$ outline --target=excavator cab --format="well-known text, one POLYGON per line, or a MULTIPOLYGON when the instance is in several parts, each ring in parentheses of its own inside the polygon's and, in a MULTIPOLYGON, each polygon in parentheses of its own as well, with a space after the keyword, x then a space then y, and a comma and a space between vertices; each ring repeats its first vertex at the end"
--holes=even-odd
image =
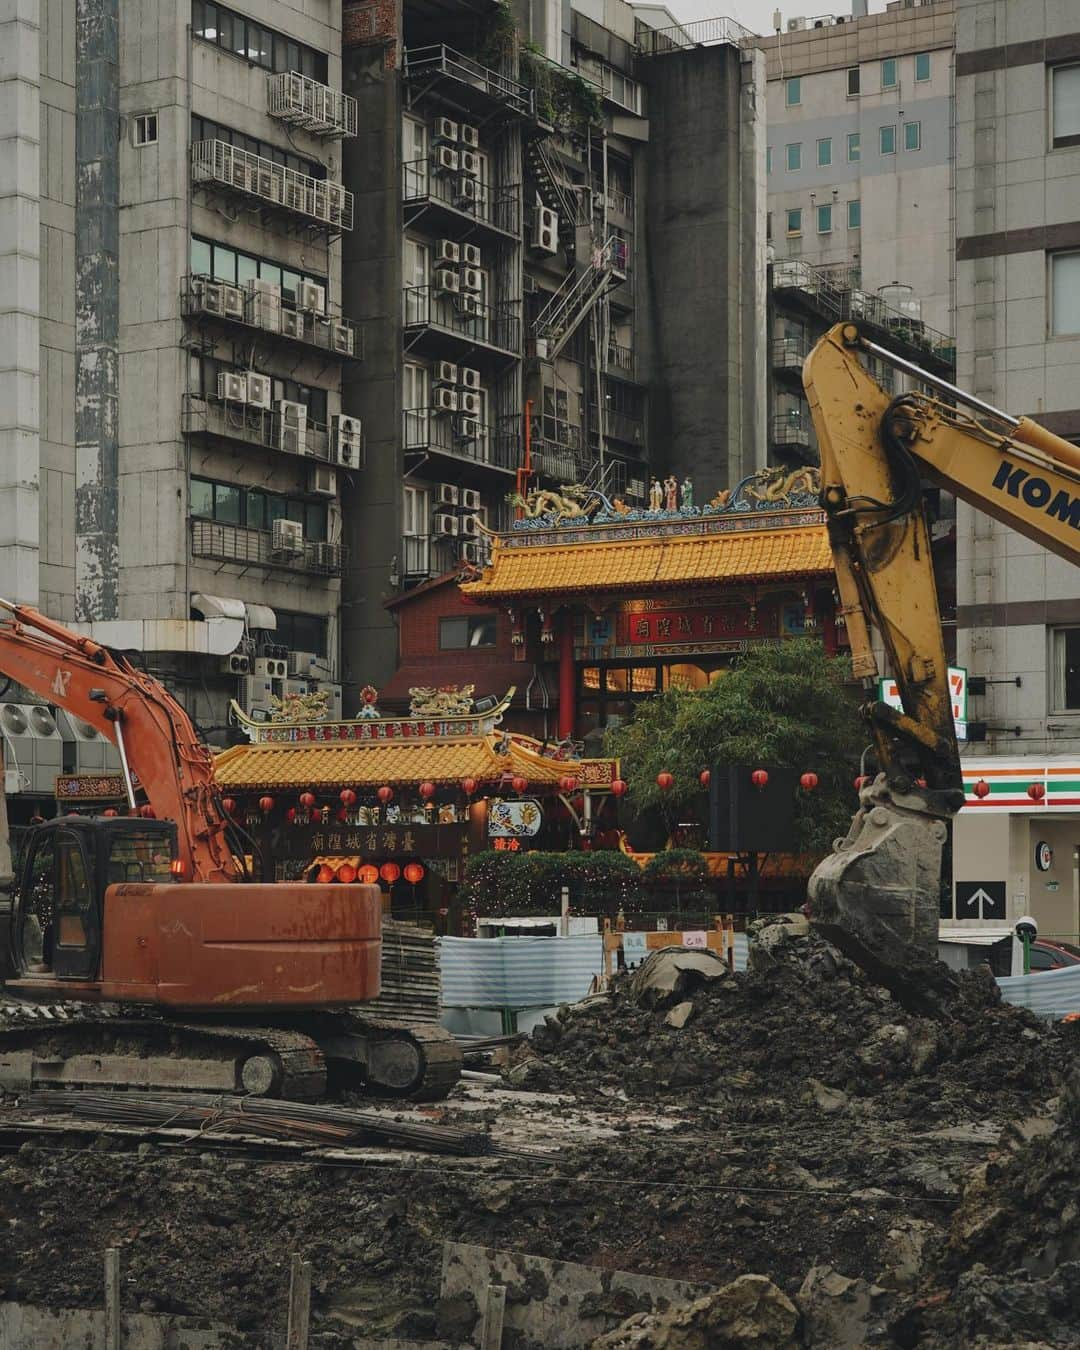
POLYGON ((178 855, 176 826, 171 822, 119 817, 60 816, 35 828, 25 842, 11 926, 12 966, 20 978, 95 980, 101 967, 105 891, 109 886, 130 883, 162 884, 176 880, 173 864, 178 855))

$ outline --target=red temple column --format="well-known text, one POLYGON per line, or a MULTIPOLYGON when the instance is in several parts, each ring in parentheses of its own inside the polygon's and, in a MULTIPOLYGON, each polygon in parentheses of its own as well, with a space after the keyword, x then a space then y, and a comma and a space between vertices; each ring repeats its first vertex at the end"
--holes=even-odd
POLYGON ((563 612, 560 634, 559 689, 559 716, 558 725, 560 738, 573 736, 576 720, 576 709, 575 705, 576 685, 573 644, 573 613, 568 609, 563 612))

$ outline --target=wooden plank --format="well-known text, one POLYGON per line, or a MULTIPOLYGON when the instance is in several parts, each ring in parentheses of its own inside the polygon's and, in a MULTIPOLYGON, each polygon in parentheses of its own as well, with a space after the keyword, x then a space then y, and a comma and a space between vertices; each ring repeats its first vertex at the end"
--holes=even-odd
POLYGON ((487 1285, 484 1313, 480 1341, 480 1350, 501 1350, 506 1298, 506 1285, 487 1285))
POLYGON ((309 1342, 311 1279, 311 1263, 304 1261, 297 1252, 292 1257, 289 1296, 286 1350, 308 1350, 309 1342))
POLYGON ((104 1262, 105 1282, 105 1350, 121 1350, 122 1344, 121 1311, 120 1304, 120 1268, 119 1251, 115 1248, 108 1248, 105 1252, 104 1262))

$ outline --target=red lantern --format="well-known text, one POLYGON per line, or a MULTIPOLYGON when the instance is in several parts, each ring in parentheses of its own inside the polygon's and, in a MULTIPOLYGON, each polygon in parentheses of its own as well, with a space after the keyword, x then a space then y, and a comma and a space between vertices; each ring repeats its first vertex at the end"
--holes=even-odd
POLYGON ((378 801, 384 806, 392 800, 394 795, 393 789, 386 785, 379 787, 376 794, 378 801))
POLYGON ((916 779, 916 786, 917 786, 923 789, 927 788, 928 784, 926 779, 922 777, 916 779))
POLYGON ((345 807, 340 807, 336 813, 336 818, 339 823, 344 823, 348 821, 349 813, 348 809, 345 807))
POLYGON ((333 881, 335 873, 328 865, 324 864, 319 869, 317 876, 317 881, 323 884, 327 884, 333 881))
POLYGON ((337 876, 339 881, 344 884, 351 884, 356 880, 357 874, 357 870, 352 864, 346 863, 338 868, 337 876))
POLYGON ((769 776, 767 771, 763 769, 755 769, 751 775, 751 783, 759 790, 763 789, 767 784, 769 780, 769 776))
POLYGON ((476 792, 478 784, 476 779, 472 777, 464 777, 461 782, 462 789, 466 795, 471 797, 476 792))
POLYGON ((373 885, 377 883, 379 879, 379 870, 374 864, 367 864, 361 867, 359 875, 361 881, 365 884, 373 885))
POLYGON ((627 783, 621 779, 617 778, 611 781, 610 788, 611 792, 614 797, 619 798, 623 797, 626 793, 627 789, 627 783))
POLYGON ((113 808, 106 808, 103 813, 104 817, 113 818, 118 816, 117 810, 113 808))
POLYGON ((511 785, 515 793, 522 796, 528 788, 528 780, 522 776, 518 775, 513 777, 511 785))
POLYGON ((663 791, 668 791, 674 786, 674 776, 669 772, 663 771, 656 776, 656 782, 659 788, 663 791))
POLYGON ((711 782, 711 771, 708 769, 703 769, 699 775, 699 781, 703 789, 708 790, 711 782))
POLYGON ((566 795, 572 794, 578 786, 577 779, 571 775, 564 775, 559 780, 559 785, 560 792, 566 795))
POLYGON ((316 803, 316 798, 314 794, 308 790, 299 795, 299 803, 305 810, 310 812, 316 803))
POLYGON ((414 885, 420 882, 423 878, 425 874, 425 870, 422 865, 415 863, 408 863, 404 869, 404 877, 409 883, 414 885))
POLYGON ((989 783, 985 779, 980 779, 974 785, 972 790, 974 795, 981 800, 987 797, 991 790, 989 783))
POLYGON ((425 781, 420 784, 418 790, 421 797, 425 802, 429 801, 436 793, 436 789, 435 784, 429 781, 425 781))
POLYGON ((234 798, 227 797, 222 799, 222 807, 226 814, 232 816, 236 810, 237 804, 234 798))
POLYGON ((401 875, 401 869, 399 865, 393 862, 388 862, 383 864, 379 870, 379 874, 383 881, 392 884, 398 880, 401 875))
POLYGON ((809 771, 802 774, 800 778, 800 786, 806 791, 813 791, 818 785, 819 779, 815 772, 809 771))
POLYGON ((867 775, 860 775, 855 778, 854 783, 855 791, 860 792, 870 781, 870 777, 867 775))
POLYGON ((155 818, 154 808, 149 804, 144 804, 139 811, 139 815, 144 818, 151 819, 155 818))
POLYGON ((259 806, 264 815, 270 813, 274 806, 274 799, 270 796, 264 796, 259 799, 259 806))
POLYGON ((1034 781, 1027 789, 1027 794, 1032 800, 1037 802, 1042 800, 1045 795, 1045 788, 1043 784, 1034 781))
POLYGON ((340 791, 339 797, 342 804, 346 809, 352 808, 355 804, 357 799, 357 794, 351 789, 345 788, 340 791))
POLYGON ((290 824, 294 823, 296 819, 297 813, 295 808, 291 807, 286 809, 285 816, 286 822, 290 824))

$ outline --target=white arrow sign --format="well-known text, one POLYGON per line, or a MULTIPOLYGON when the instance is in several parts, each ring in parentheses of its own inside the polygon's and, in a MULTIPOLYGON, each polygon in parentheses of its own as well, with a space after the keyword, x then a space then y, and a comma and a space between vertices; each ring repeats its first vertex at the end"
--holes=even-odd
POLYGON ((978 917, 985 918, 984 909, 987 905, 992 909, 995 905, 994 898, 989 895, 984 889, 980 888, 966 898, 966 905, 970 908, 978 907, 978 917))

